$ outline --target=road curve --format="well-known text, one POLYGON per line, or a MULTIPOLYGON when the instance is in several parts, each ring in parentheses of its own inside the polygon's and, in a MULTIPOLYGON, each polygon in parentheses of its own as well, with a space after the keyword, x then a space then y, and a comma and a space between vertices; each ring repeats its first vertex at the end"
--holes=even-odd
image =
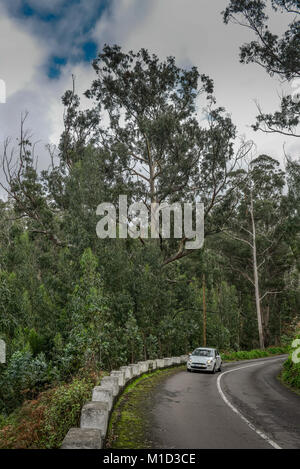
POLYGON ((153 397, 152 418, 152 439, 155 448, 226 449, 263 449, 282 448, 287 449, 300 448, 300 397, 281 384, 276 378, 286 357, 281 356, 254 360, 250 360, 223 365, 223 372, 213 375, 202 372, 192 373, 181 371, 170 377, 156 390, 153 397))

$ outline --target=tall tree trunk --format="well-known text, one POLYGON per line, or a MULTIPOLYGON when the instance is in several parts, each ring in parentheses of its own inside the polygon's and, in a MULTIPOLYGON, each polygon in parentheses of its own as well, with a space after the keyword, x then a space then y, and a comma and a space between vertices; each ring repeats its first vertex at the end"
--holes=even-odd
POLYGON ((256 232, 254 216, 253 199, 253 195, 252 190, 250 194, 251 199, 250 210, 252 225, 253 247, 252 251, 253 257, 253 270, 254 280, 255 294, 256 306, 258 326, 260 348, 264 350, 264 339, 262 322, 261 309, 260 300, 259 287, 258 270, 257 263, 256 240, 256 232))
POLYGON ((270 305, 269 302, 265 308, 263 308, 263 312, 262 316, 263 320, 263 324, 264 338, 265 346, 268 346, 270 342, 270 332, 269 328, 270 318, 270 305))
POLYGON ((205 289, 205 274, 203 274, 203 286, 202 284, 203 292, 203 346, 206 347, 206 328, 207 324, 206 309, 205 289))

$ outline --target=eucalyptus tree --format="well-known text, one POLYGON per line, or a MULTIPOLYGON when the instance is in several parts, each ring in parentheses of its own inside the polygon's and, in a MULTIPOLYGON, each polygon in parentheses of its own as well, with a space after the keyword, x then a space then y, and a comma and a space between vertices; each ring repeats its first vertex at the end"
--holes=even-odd
POLYGON ((280 80, 287 80, 293 88, 290 94, 282 97, 280 109, 273 113, 263 113, 260 108, 256 123, 253 127, 257 130, 261 130, 267 133, 279 133, 290 136, 300 137, 298 127, 300 116, 300 23, 299 17, 300 11, 299 0, 272 0, 268 2, 261 0, 230 0, 229 4, 223 13, 224 23, 234 22, 249 29, 254 33, 256 39, 249 43, 243 44, 240 49, 240 63, 255 63, 264 68, 270 76, 276 75, 280 80), (281 19, 289 23, 286 29, 281 36, 271 29, 269 18, 268 8, 281 19))
POLYGON ((284 242, 285 230, 285 223, 288 215, 283 208, 282 200, 285 181, 284 173, 279 167, 279 162, 266 155, 261 155, 249 163, 245 171, 246 177, 240 188, 239 201, 229 229, 224 229, 225 234, 235 242, 223 248, 230 260, 231 269, 239 273, 252 285, 254 294, 256 308, 260 347, 264 349, 264 338, 263 323, 268 326, 270 310, 268 306, 263 316, 262 311, 262 303, 270 295, 281 293, 284 288, 284 280, 283 271, 288 269, 287 254, 287 246, 284 242), (244 247, 239 249, 236 242, 241 243, 244 247), (274 276, 275 272, 279 274, 279 278, 274 276), (278 258, 279 252, 281 257, 280 263, 278 258))
MULTIPOLYGON (((179 203, 196 201, 205 203, 206 235, 217 232, 232 208, 233 192, 239 181, 235 172, 238 163, 249 150, 251 145, 244 143, 235 152, 236 128, 223 108, 217 107, 213 95, 213 82, 207 75, 199 73, 195 66, 186 71, 175 64, 174 56, 161 61, 145 49, 135 52, 124 53, 119 46, 106 45, 93 64, 96 77, 86 95, 94 103, 86 110, 80 109, 80 100, 75 91, 75 81, 72 90, 67 91, 63 98, 65 109, 64 120, 65 128, 62 134, 58 151, 59 165, 54 165, 54 156, 50 147, 51 164, 49 170, 39 174, 36 168, 35 148, 24 129, 26 115, 22 120, 18 155, 11 155, 8 143, 3 147, 2 168, 6 178, 5 188, 15 203, 15 208, 20 216, 29 221, 28 229, 38 237, 43 237, 57 247, 75 249, 92 240, 85 228, 81 233, 84 237, 81 243, 74 220, 84 220, 90 231, 94 218, 90 212, 95 209, 96 201, 117 201, 119 194, 127 194, 131 202, 142 201, 150 208, 151 203, 179 203)), ((175 239, 164 240, 160 232, 160 244, 164 265, 192 253, 186 247, 187 238, 184 234, 178 243, 175 239)))
MULTIPOLYGON (((87 139, 94 149, 101 148, 105 153, 105 173, 111 177, 110 186, 121 188, 130 195, 132 201, 143 201, 150 211, 151 204, 197 201, 205 202, 205 215, 209 232, 219 228, 218 223, 211 229, 213 211, 219 207, 219 214, 229 209, 235 181, 234 173, 237 163, 250 149, 246 142, 235 153, 233 146, 236 136, 236 128, 223 108, 217 108, 213 95, 213 82, 207 75, 199 73, 195 66, 187 71, 176 66, 174 56, 161 61, 145 49, 135 52, 124 53, 119 46, 106 45, 93 64, 96 77, 86 95, 95 105, 86 112, 79 110, 79 98, 70 90, 63 96, 66 109, 66 129, 61 142, 61 152, 70 167, 83 155, 76 150, 82 141, 87 139)), ((185 246, 187 239, 184 235, 179 243, 163 240, 160 233, 160 244, 163 252, 164 264, 168 264, 191 253, 185 246)))
POLYGON ((288 214, 286 225, 286 239, 295 260, 295 264, 294 266, 300 273, 300 235, 299 237, 300 229, 300 161, 295 159, 295 160, 288 158, 286 166, 287 182, 287 193, 284 200, 285 208, 288 214))

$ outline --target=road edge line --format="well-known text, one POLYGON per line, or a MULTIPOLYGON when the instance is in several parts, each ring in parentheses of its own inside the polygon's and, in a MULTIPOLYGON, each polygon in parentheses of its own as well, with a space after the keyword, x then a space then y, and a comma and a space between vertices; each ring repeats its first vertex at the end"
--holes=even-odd
POLYGON ((252 365, 247 365, 236 368, 223 372, 218 376, 217 383, 217 388, 219 393, 223 400, 231 409, 235 413, 248 425, 250 429, 257 433, 260 437, 268 442, 273 448, 278 449, 283 449, 264 433, 260 430, 255 427, 226 397, 221 387, 221 379, 225 374, 240 370, 245 368, 262 365, 266 363, 266 361, 259 363, 251 364, 252 365))

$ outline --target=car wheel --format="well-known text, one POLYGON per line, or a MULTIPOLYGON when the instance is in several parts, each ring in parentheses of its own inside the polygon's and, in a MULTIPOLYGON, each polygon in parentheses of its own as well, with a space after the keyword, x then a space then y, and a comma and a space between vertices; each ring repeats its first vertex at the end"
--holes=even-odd
POLYGON ((222 370, 222 364, 220 364, 218 371, 221 372, 222 370))
POLYGON ((192 371, 188 368, 187 367, 187 372, 191 372, 192 371))
POLYGON ((213 371, 212 369, 211 374, 215 374, 216 370, 216 368, 214 364, 213 371))

